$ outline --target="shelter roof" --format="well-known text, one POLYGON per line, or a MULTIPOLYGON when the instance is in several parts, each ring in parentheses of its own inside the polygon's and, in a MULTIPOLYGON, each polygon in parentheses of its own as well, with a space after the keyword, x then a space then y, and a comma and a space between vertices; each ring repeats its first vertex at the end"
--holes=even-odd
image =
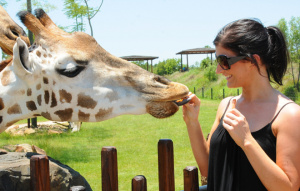
POLYGON ((138 61, 149 60, 153 60, 158 58, 160 57, 150 56, 144 56, 134 55, 130 55, 132 56, 127 56, 119 57, 128 61, 138 61))
POLYGON ((216 50, 212 48, 196 48, 192 49, 182 50, 181 52, 175 53, 178 54, 202 54, 215 53, 216 50))

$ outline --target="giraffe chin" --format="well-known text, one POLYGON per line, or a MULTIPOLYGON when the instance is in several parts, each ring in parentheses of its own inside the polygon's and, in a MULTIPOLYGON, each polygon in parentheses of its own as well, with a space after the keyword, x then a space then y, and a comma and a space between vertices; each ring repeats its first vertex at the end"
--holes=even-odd
POLYGON ((146 111, 151 115, 156 118, 164 118, 169 117, 176 113, 177 112, 179 108, 174 102, 170 101, 168 102, 151 102, 146 105, 146 111))

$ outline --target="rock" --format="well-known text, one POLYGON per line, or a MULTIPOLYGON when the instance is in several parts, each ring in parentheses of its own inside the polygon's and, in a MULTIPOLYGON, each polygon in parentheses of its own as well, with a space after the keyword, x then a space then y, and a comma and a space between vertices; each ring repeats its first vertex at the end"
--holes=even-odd
POLYGON ((3 149, 9 152, 15 152, 16 148, 16 145, 6 145, 2 147, 3 149))
POLYGON ((0 155, 5 154, 9 153, 4 149, 0 149, 0 155))
MULTIPOLYGON (((25 191, 32 190, 30 187, 30 159, 32 155, 38 155, 35 153, 25 153, 13 152, 9 152, 6 154, 0 155, 0 191, 25 191)), ((90 191, 92 190, 90 186, 86 180, 77 172, 68 166, 63 164, 56 160, 49 157, 49 164, 51 187, 51 191, 69 191, 71 187, 76 186, 84 186, 86 191, 90 191)))
POLYGON ((61 134, 62 132, 63 131, 55 130, 50 130, 52 129, 48 130, 48 134, 61 134))
POLYGON ((27 134, 32 134, 36 132, 33 128, 27 128, 24 132, 24 134, 29 135, 27 134))
POLYGON ((32 148, 32 152, 44 155, 47 155, 45 151, 42 149, 34 145, 32 145, 31 148, 32 148))
POLYGON ((33 152, 31 145, 27 144, 20 144, 16 145, 15 153, 16 152, 33 152))

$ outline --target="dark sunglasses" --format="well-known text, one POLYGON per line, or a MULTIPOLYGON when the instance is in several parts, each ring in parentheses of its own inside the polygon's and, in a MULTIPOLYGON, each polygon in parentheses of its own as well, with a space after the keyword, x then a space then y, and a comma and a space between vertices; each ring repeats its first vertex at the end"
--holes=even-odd
POLYGON ((225 55, 219 55, 217 56, 216 54, 216 59, 218 64, 220 65, 223 70, 229 70, 233 64, 247 57, 248 56, 242 56, 232 57, 228 57, 225 55))

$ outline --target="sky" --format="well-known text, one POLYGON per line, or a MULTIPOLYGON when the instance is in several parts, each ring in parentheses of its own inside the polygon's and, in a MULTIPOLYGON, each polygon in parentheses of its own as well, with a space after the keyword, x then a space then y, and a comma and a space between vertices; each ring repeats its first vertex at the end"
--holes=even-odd
MULTIPOLYGON (((112 54, 119 57, 132 55, 155 56, 160 58, 153 60, 153 64, 171 58, 181 58, 175 54, 185 49, 201 48, 207 45, 214 48, 212 41, 221 28, 227 24, 233 21, 244 18, 258 18, 266 26, 276 25, 281 18, 285 18, 288 22, 293 17, 300 17, 300 0, 207 0, 104 0, 101 10, 92 20, 94 37, 102 47, 112 54)), ((72 25, 74 21, 68 18, 63 12, 63 0, 47 0, 58 8, 47 13, 50 17, 57 25, 66 26, 72 25)), ((16 14, 22 9, 21 5, 24 0, 18 2, 15 0, 7 0, 8 4, 5 8, 11 17, 24 29, 27 29, 19 20, 16 14)), ((189 64, 199 62, 208 55, 188 55, 189 64)), ((95 7, 99 6, 100 0, 90 0, 90 6, 95 7)), ((186 56, 183 56, 183 64, 186 64, 186 56)), ((86 31, 90 35, 90 30, 87 24, 86 31)))

